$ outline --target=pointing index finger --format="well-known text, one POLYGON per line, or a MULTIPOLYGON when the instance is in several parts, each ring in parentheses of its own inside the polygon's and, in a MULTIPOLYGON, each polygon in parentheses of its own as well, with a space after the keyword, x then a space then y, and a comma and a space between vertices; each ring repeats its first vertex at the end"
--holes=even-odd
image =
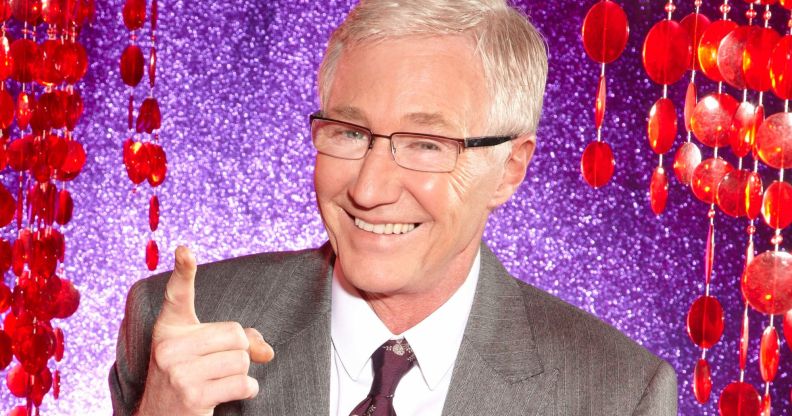
POLYGON ((175 257, 175 262, 174 269, 166 285, 163 307, 159 316, 159 322, 172 325, 191 325, 200 323, 195 312, 194 302, 195 294, 194 283, 195 285, 196 261, 194 256, 186 246, 180 246, 176 248, 175 257))

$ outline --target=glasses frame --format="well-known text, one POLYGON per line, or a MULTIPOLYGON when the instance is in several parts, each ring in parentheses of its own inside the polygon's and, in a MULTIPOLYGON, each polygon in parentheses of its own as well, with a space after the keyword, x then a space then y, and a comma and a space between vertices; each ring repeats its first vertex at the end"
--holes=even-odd
MULTIPOLYGON (((309 116, 311 128, 311 133, 312 143, 314 142, 313 131, 313 124, 315 120, 337 123, 361 130, 368 133, 369 141, 366 153, 357 158, 346 158, 330 155, 328 156, 351 160, 358 160, 363 159, 372 148, 375 138, 389 139, 392 156, 397 164, 396 155, 396 149, 394 148, 392 139, 394 135, 408 135, 436 139, 447 140, 456 143, 457 147, 457 155, 461 154, 462 150, 472 148, 478 148, 496 146, 514 139, 516 136, 482 136, 461 138, 457 138, 438 135, 405 131, 399 131, 386 135, 374 133, 371 129, 357 124, 330 118, 324 116, 319 112, 315 112, 309 116)), ((402 166, 400 163, 400 167, 412 170, 418 170, 402 166)), ((447 171, 441 170, 436 173, 449 172, 453 169, 447 171)), ((454 162, 454 168, 456 165, 457 157, 454 162)), ((434 171, 424 171, 427 172, 436 172, 434 171)))

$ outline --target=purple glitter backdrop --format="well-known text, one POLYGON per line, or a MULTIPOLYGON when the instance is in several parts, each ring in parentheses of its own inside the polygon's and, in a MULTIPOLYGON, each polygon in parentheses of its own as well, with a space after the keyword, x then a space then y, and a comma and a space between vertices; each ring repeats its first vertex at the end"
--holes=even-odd
MULTIPOLYGON (((524 0, 519 3, 546 36, 550 51, 550 74, 536 157, 517 196, 492 216, 485 239, 515 275, 601 317, 673 365, 679 374, 680 415, 717 414, 717 396, 726 384, 737 377, 737 345, 741 303, 738 287, 745 241, 744 222, 718 216, 717 253, 712 291, 726 307, 725 336, 707 355, 714 367, 713 399, 702 407, 693 400, 691 386, 692 368, 700 352, 685 335, 685 316, 692 301, 703 293, 703 258, 707 210, 672 178, 668 212, 656 219, 648 207, 647 186, 657 160, 645 138, 646 113, 662 90, 646 78, 640 62, 641 44, 651 25, 663 17, 663 1, 624 1, 632 31, 626 53, 607 69, 611 84, 603 138, 613 145, 617 163, 616 177, 604 188, 595 192, 582 182, 578 161, 585 145, 595 138, 592 111, 599 66, 586 58, 579 36, 584 13, 595 0, 543 2, 524 0)), ((326 237, 315 206, 312 188, 312 149, 306 136, 307 115, 316 109, 315 72, 329 34, 351 8, 352 0, 321 2, 285 0, 250 2, 228 0, 160 1, 160 68, 156 93, 165 115, 161 137, 169 159, 168 177, 161 189, 162 223, 155 235, 162 252, 160 271, 170 269, 176 244, 189 244, 201 263, 259 251, 296 249, 320 245, 326 237)), ((66 270, 83 294, 79 311, 63 323, 67 342, 60 401, 45 398, 43 415, 111 414, 106 376, 114 357, 116 337, 129 285, 146 275, 142 252, 147 238, 147 186, 133 192, 121 162, 121 143, 126 137, 126 91, 120 80, 117 61, 129 37, 121 22, 122 0, 99 1, 96 21, 81 35, 92 62, 83 87, 87 113, 77 132, 90 156, 84 172, 72 185, 76 217, 65 230, 69 245, 66 270)), ((781 372, 772 387, 775 415, 788 414, 792 364, 787 346, 783 345, 781 372)), ((760 387, 756 361, 758 338, 767 319, 752 312, 752 349, 747 380, 760 387)), ((5 410, 20 402, 3 388, 0 395, 5 410)), ((682 103, 684 81, 669 90, 676 103, 682 103)), ((769 231, 761 225, 758 250, 767 250, 769 231)), ((742 24, 745 4, 737 1, 731 16, 742 24)), ((692 10, 692 0, 681 3, 675 17, 680 18, 692 10)), ((700 81, 701 95, 716 88, 710 82, 700 81)), ((780 28, 785 17, 775 9, 774 26, 780 28)), ((780 110, 779 102, 770 101, 767 114, 780 110)), ((137 102, 146 92, 138 88, 137 102)), ((704 11, 715 17, 714 6, 704 11)))

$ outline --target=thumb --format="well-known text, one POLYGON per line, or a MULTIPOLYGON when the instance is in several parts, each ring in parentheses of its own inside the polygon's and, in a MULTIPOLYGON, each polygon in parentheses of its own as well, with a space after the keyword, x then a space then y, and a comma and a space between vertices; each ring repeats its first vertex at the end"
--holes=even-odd
POLYGON ((194 301, 195 295, 194 282, 195 284, 196 261, 194 256, 187 247, 181 246, 176 248, 175 257, 175 264, 174 269, 167 283, 165 293, 163 306, 157 322, 173 325, 190 325, 200 323, 195 312, 194 301))
POLYGON ((263 338, 260 332, 253 328, 246 328, 245 332, 249 342, 249 354, 252 361, 258 363, 266 363, 270 361, 274 358, 274 350, 263 338))

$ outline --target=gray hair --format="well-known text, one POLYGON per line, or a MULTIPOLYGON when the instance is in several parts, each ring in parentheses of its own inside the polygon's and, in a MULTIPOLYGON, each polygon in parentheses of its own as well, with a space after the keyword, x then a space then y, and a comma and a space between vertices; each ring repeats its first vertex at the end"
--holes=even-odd
POLYGON ((319 93, 322 108, 325 108, 337 63, 346 45, 366 41, 376 41, 388 38, 418 35, 458 34, 470 36, 476 46, 476 53, 481 59, 492 100, 488 117, 488 134, 518 135, 535 133, 540 118, 547 73, 547 54, 544 39, 526 17, 508 4, 506 0, 361 0, 331 37, 318 76, 319 93))

